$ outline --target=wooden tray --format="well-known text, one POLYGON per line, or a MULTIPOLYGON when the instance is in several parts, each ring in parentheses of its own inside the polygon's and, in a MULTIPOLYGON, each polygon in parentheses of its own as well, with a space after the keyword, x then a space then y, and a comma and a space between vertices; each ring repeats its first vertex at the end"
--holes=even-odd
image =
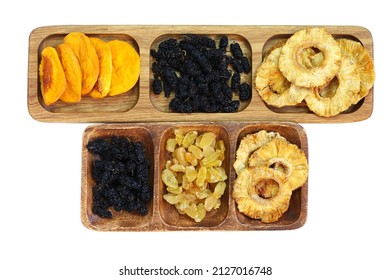
MULTIPOLYGON (((190 33, 209 35, 214 38, 226 34, 231 41, 238 41, 251 62, 252 70, 246 79, 249 84, 253 84, 255 73, 261 62, 263 54, 274 44, 278 41, 286 38, 306 26, 171 26, 103 25, 81 26, 48 26, 37 28, 31 32, 29 40, 28 95, 28 108, 31 116, 37 120, 47 122, 143 122, 166 121, 264 121, 291 121, 304 123, 349 122, 361 121, 371 116, 373 108, 373 89, 365 98, 345 112, 337 116, 329 118, 318 117, 307 109, 306 105, 280 108, 273 108, 266 105, 252 85, 252 100, 242 104, 237 113, 198 113, 186 114, 169 112, 168 103, 163 94, 155 95, 151 90, 150 84, 152 79, 150 50, 157 47, 159 42, 168 38, 190 33), (90 36, 100 37, 104 40, 119 39, 129 42, 139 51, 141 59, 141 71, 138 83, 132 90, 122 95, 98 100, 91 98, 83 98, 82 102, 77 104, 67 104, 59 102, 49 107, 44 105, 40 92, 38 74, 38 68, 40 61, 40 54, 43 48, 49 45, 54 46, 61 42, 65 35, 78 30, 90 36)), ((373 40, 370 32, 363 27, 355 26, 324 26, 336 38, 348 38, 360 41, 373 57, 373 40)))
POLYGON ((258 220, 250 219, 239 212, 231 195, 233 183, 235 179, 235 172, 233 166, 236 150, 241 140, 245 135, 256 132, 262 129, 278 132, 288 140, 302 149, 308 158, 308 143, 306 133, 300 125, 292 123, 260 122, 241 122, 197 123, 175 123, 163 122, 161 123, 108 124, 90 126, 84 131, 82 145, 82 173, 81 196, 81 219, 84 226, 90 229, 100 231, 168 231, 197 230, 278 230, 295 229, 304 225, 307 214, 308 182, 293 192, 289 208, 276 223, 265 224, 258 220), (166 190, 161 178, 161 173, 169 156, 165 149, 167 139, 172 137, 174 128, 180 128, 184 131, 195 130, 199 132, 212 131, 217 134, 218 139, 223 139, 226 146, 226 157, 224 161, 224 166, 228 177, 226 182, 228 187, 221 199, 222 203, 220 208, 207 213, 205 218, 201 223, 196 223, 185 215, 180 215, 174 207, 166 202, 162 197, 166 190), (127 136, 131 141, 143 141, 146 145, 146 154, 151 161, 150 184, 153 189, 153 198, 148 207, 149 211, 146 217, 122 211, 118 213, 113 211, 113 219, 104 219, 92 213, 92 188, 94 184, 91 174, 91 165, 94 156, 87 151, 86 145, 89 141, 98 137, 108 137, 113 136, 127 136))

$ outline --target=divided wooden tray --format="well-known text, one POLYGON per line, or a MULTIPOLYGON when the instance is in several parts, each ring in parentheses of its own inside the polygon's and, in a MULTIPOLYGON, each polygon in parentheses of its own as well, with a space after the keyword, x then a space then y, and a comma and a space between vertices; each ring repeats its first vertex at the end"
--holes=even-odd
POLYGON ((194 230, 280 230, 295 229, 304 225, 307 215, 308 183, 293 192, 289 208, 277 222, 266 224, 258 220, 251 219, 238 212, 231 194, 235 175, 233 164, 235 160, 235 153, 240 141, 245 135, 263 130, 278 132, 290 142, 302 149, 308 158, 308 145, 307 136, 303 128, 298 124, 286 122, 233 122, 210 122, 178 123, 166 122, 123 124, 107 124, 90 126, 84 131, 82 145, 82 173, 81 196, 81 219, 84 226, 90 229, 100 231, 171 231, 194 230), (175 128, 181 128, 184 132, 195 129, 199 132, 214 131, 219 139, 223 139, 226 146, 226 157, 224 161, 224 165, 227 175, 227 188, 222 198, 221 208, 208 212, 203 222, 197 223, 185 215, 180 215, 174 207, 166 202, 162 197, 166 191, 161 178, 161 173, 169 156, 165 149, 167 139, 171 137, 175 128), (153 193, 153 198, 148 207, 149 211, 146 217, 122 211, 118 213, 113 210, 113 219, 104 219, 92 213, 92 189, 94 181, 91 175, 91 166, 94 156, 87 151, 86 145, 89 141, 98 137, 109 137, 114 136, 126 136, 133 141, 143 141, 146 145, 146 154, 151 161, 150 182, 153 193))
MULTIPOLYGON (((306 26, 149 26, 127 25, 87 25, 77 26, 48 26, 37 28, 31 32, 29 40, 28 83, 28 108, 31 116, 37 120, 47 122, 145 122, 168 121, 288 121, 304 123, 347 122, 361 121, 368 118, 372 114, 373 106, 373 88, 365 98, 345 112, 337 116, 330 118, 319 117, 309 111, 305 105, 292 107, 274 108, 265 105, 252 85, 252 99, 248 102, 242 104, 237 113, 198 113, 186 114, 169 112, 168 103, 163 94, 155 95, 152 91, 150 86, 152 79, 150 50, 157 47, 160 42, 168 38, 190 33, 208 35, 215 38, 224 34, 229 36, 230 41, 239 42, 244 52, 250 59, 252 70, 247 79, 248 83, 253 85, 255 74, 262 60, 263 54, 278 41, 286 38, 306 26), (133 89, 122 95, 98 100, 88 97, 76 104, 67 104, 59 102, 49 107, 44 105, 40 92, 38 69, 40 61, 40 54, 43 48, 49 45, 54 46, 61 42, 65 35, 75 31, 82 32, 90 36, 100 37, 104 40, 119 39, 126 41, 133 45, 139 52, 141 60, 141 71, 138 83, 133 89)), ((366 28, 357 26, 324 26, 335 38, 348 38, 360 41, 373 57, 373 42, 371 34, 366 28)))

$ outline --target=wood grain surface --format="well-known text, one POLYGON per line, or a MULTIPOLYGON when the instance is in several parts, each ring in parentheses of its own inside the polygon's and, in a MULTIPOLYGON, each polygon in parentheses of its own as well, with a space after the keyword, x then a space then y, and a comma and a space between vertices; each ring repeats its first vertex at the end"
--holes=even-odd
MULTIPOLYGON (((304 123, 332 123, 361 121, 370 117, 373 109, 373 90, 360 102, 337 116, 329 118, 320 117, 309 111, 305 105, 280 108, 273 108, 266 105, 259 96, 253 85, 255 73, 262 60, 263 54, 278 41, 285 39, 306 26, 217 26, 175 26, 101 25, 66 25, 64 26, 45 26, 34 29, 30 34, 29 43, 28 78, 28 107, 30 115, 38 121, 51 122, 139 122, 184 121, 188 122, 207 121, 288 121, 304 123), (246 80, 252 84, 252 100, 241 105, 238 112, 232 113, 198 113, 186 114, 169 112, 167 99, 161 94, 156 96, 151 90, 150 84, 152 79, 150 49, 156 47, 160 41, 172 37, 176 37, 188 33, 208 35, 216 38, 224 34, 228 35, 230 40, 239 42, 251 62, 252 70, 246 80), (66 34, 76 31, 82 32, 90 36, 100 37, 104 40, 119 39, 126 41, 133 45, 139 52, 141 60, 141 71, 138 83, 132 90, 121 95, 102 99, 85 98, 78 104, 67 104, 59 102, 51 106, 45 106, 42 100, 39 83, 38 70, 40 59, 40 53, 45 46, 55 46, 61 42, 66 34)), ((357 26, 323 26, 336 38, 347 38, 360 41, 373 57, 373 41, 370 31, 363 27, 357 26)))
POLYGON ((173 231, 196 230, 238 230, 242 231, 251 230, 282 230, 295 229, 303 226, 306 221, 307 214, 308 182, 293 192, 289 208, 277 222, 266 224, 260 221, 249 218, 239 212, 231 195, 234 182, 236 176, 233 166, 236 150, 241 140, 245 135, 264 130, 278 132, 290 142, 302 149, 309 160, 307 135, 303 128, 298 124, 286 122, 199 122, 189 123, 185 122, 177 123, 166 122, 119 124, 104 124, 88 126, 84 132, 82 143, 82 171, 81 194, 81 218, 83 225, 89 229, 99 231, 173 231), (161 178, 161 173, 169 156, 165 149, 166 142, 176 128, 180 128, 184 131, 195 130, 201 132, 212 131, 217 134, 217 139, 224 140, 226 147, 226 157, 223 164, 227 174, 227 187, 224 194, 221 198, 221 204, 220 208, 207 213, 205 219, 198 223, 185 215, 180 215, 174 207, 166 202, 163 197, 166 191, 161 178), (123 211, 119 212, 113 211, 113 219, 104 219, 92 213, 92 188, 94 184, 91 174, 92 161, 95 157, 85 148, 88 142, 98 137, 104 137, 108 138, 114 136, 126 136, 132 141, 143 141, 146 146, 146 154, 151 162, 150 179, 149 183, 153 191, 153 198, 148 207, 149 212, 145 217, 123 211))

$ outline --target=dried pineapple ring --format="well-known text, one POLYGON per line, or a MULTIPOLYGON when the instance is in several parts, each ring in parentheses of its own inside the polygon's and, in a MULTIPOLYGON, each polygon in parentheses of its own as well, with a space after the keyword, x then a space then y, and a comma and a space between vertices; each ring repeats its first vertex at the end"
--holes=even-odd
POLYGON ((306 28, 295 33, 288 39, 282 49, 279 61, 279 69, 289 81, 303 87, 312 87, 321 86, 333 79, 339 69, 341 62, 341 51, 339 46, 333 37, 324 28, 306 28), (319 49, 324 54, 324 59, 321 65, 308 69, 299 64, 298 58, 301 52, 306 49, 312 47, 319 49))
POLYGON ((352 104, 356 104, 359 100, 365 97, 373 86, 375 78, 374 63, 368 51, 359 43, 355 41, 346 39, 339 39, 337 41, 340 47, 343 56, 347 56, 354 60, 357 66, 360 78, 360 91, 356 99, 353 100, 352 104))
POLYGON ((304 100, 305 96, 313 91, 313 89, 309 88, 300 87, 290 83, 283 75, 280 71, 278 65, 279 58, 283 47, 280 47, 275 49, 269 54, 264 62, 260 66, 257 71, 255 83, 256 89, 263 100, 268 104, 276 107, 280 107, 298 104, 304 100))
POLYGON ((276 137, 283 138, 279 133, 275 132, 268 132, 264 130, 260 130, 259 132, 253 134, 249 134, 244 137, 241 141, 239 147, 236 152, 236 159, 233 166, 238 175, 242 170, 246 168, 248 164, 248 160, 252 152, 253 152, 276 137))
POLYGON ((308 95, 304 98, 309 109, 319 116, 329 117, 334 116, 348 109, 356 99, 360 89, 360 78, 357 66, 352 60, 347 57, 343 57, 341 66, 334 80, 327 86, 321 90, 321 89, 314 93, 308 95), (338 86, 333 84, 338 82, 338 86))
POLYGON ((292 190, 294 190, 302 186, 307 181, 308 175, 308 162, 304 152, 294 144, 288 142, 287 140, 279 138, 275 138, 258 149, 252 154, 249 160, 249 167, 269 167, 280 171, 285 174, 288 181, 290 182, 292 190))
POLYGON ((250 167, 244 169, 238 176, 234 183, 232 195, 237 205, 239 211, 249 217, 256 219, 261 219, 261 222, 268 223, 277 221, 288 208, 292 192, 291 185, 282 172, 270 168, 262 167, 250 167), (276 185, 278 189, 277 194, 269 198, 263 198, 260 194, 262 188, 269 188, 276 185))

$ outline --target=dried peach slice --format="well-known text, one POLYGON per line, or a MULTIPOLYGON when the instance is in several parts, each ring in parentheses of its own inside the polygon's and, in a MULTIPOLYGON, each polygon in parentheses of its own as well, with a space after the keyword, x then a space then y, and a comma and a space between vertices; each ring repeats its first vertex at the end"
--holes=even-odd
POLYGON ((65 75, 67 82, 67 88, 63 95, 59 98, 63 101, 69 103, 79 102, 81 99, 81 91, 82 79, 81 68, 77 57, 70 45, 65 43, 62 43, 56 47, 56 49, 60 59, 65 75))
POLYGON ((95 84, 97 80, 99 73, 99 59, 96 51, 88 36, 80 32, 72 32, 64 37, 64 42, 70 45, 78 58, 81 67, 82 77, 82 95, 86 95, 91 91, 95 84))
POLYGON ((123 41, 117 40, 113 40, 107 43, 111 49, 112 57, 112 62, 113 70, 112 74, 111 87, 108 95, 113 96, 121 94, 126 92, 130 90, 137 83, 140 73, 140 57, 137 51, 128 43, 123 41))
POLYGON ((62 96, 66 89, 67 83, 64 71, 60 60, 57 51, 52 47, 48 46, 43 49, 41 53, 41 62, 39 66, 39 75, 42 95, 44 103, 48 106, 56 102, 62 96))
POLYGON ((95 48, 99 59, 99 75, 97 81, 90 94, 93 98, 102 98, 106 96, 110 90, 111 85, 112 69, 112 57, 111 50, 108 44, 104 41, 100 39, 95 37, 91 37, 90 40, 95 48))

